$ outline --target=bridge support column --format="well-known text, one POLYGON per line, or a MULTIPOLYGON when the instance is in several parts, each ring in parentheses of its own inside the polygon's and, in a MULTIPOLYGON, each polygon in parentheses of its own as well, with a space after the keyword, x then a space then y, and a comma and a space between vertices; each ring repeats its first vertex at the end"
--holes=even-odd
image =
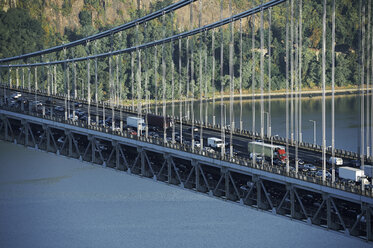
POLYGON ((48 153, 51 149, 50 148, 50 136, 49 129, 47 125, 43 124, 43 127, 42 125, 46 138, 46 150, 48 153))
POLYGON ((4 135, 5 141, 8 141, 9 137, 7 136, 9 136, 8 131, 9 126, 7 117, 6 116, 2 116, 2 118, 4 125, 4 135))
POLYGON ((326 203, 327 215, 327 225, 328 229, 331 229, 332 228, 332 224, 331 209, 331 203, 329 195, 324 193, 323 195, 323 199, 324 199, 326 203))
POLYGON ((66 138, 68 142, 68 156, 71 157, 73 156, 72 147, 72 142, 71 131, 66 129, 64 131, 66 138))
POLYGON ((372 206, 366 205, 368 204, 363 204, 362 207, 363 213, 365 210, 366 230, 366 237, 368 241, 372 241, 373 240, 372 225, 372 206))
POLYGON ((199 164, 197 160, 193 159, 191 162, 193 167, 194 167, 195 173, 195 186, 197 191, 199 191, 200 187, 201 187, 200 182, 200 171, 199 164))
POLYGON ((25 147, 29 146, 29 139, 28 124, 26 120, 22 119, 21 122, 24 134, 24 145, 25 147))
POLYGON ((263 209, 264 207, 264 205, 262 199, 262 191, 261 180, 258 175, 253 175, 252 179, 254 184, 255 184, 257 192, 257 208, 259 209, 263 209))
POLYGON ((225 189, 225 195, 226 199, 229 199, 230 197, 230 191, 229 176, 229 172, 227 168, 226 167, 222 167, 221 170, 221 174, 224 175, 225 189))
POLYGON ((122 164, 121 166, 120 159, 120 154, 121 156, 119 146, 120 146, 118 142, 116 141, 112 141, 112 146, 114 150, 115 148, 115 168, 118 170, 124 170, 124 166, 122 164))
POLYGON ((96 141, 94 136, 89 135, 88 138, 88 139, 91 144, 91 162, 94 163, 95 163, 95 159, 96 145, 96 141))
POLYGON ((142 147, 137 147, 137 151, 140 155, 140 163, 141 175, 144 176, 145 176, 146 172, 145 165, 145 158, 144 151, 142 147))

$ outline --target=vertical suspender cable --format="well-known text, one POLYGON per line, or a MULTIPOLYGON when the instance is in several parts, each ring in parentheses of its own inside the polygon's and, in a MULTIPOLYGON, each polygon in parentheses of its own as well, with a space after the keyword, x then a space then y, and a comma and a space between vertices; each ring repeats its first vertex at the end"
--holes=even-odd
MULTIPOLYGON (((271 14, 272 10, 273 9, 269 8, 268 13, 268 108, 269 122, 268 126, 269 128, 267 131, 267 135, 271 140, 272 142, 271 127, 271 116, 272 118, 271 109, 271 27, 272 19, 271 14)), ((271 156, 271 163, 273 166, 273 156, 271 156)))
POLYGON ((323 7, 323 24, 322 45, 322 180, 325 181, 326 177, 326 139, 325 126, 326 122, 325 113, 326 112, 325 105, 325 85, 326 77, 325 79, 326 65, 325 66, 326 58, 326 54, 325 56, 326 48, 326 1, 328 0, 324 0, 323 7))
MULTIPOLYGON (((76 77, 77 77, 76 64, 74 61, 73 66, 73 77, 74 91, 74 95, 73 97, 75 101, 77 97, 76 77)), ((75 118, 75 104, 73 104, 73 118, 75 118)))
MULTIPOLYGON (((332 11, 332 52, 331 50, 332 56, 332 72, 331 70, 332 76, 332 116, 331 120, 332 124, 332 157, 335 157, 335 98, 335 69, 335 0, 333 0, 332 11)), ((336 182, 335 181, 335 162, 333 158, 332 160, 332 183, 336 182)))
POLYGON ((134 109, 134 55, 132 51, 131 53, 131 108, 132 106, 131 110, 133 113, 134 109))
POLYGON ((242 19, 240 19, 240 52, 239 77, 239 84, 240 90, 239 88, 240 98, 240 121, 239 126, 240 124, 240 133, 242 132, 243 128, 243 122, 242 117, 243 113, 242 98, 242 68, 243 50, 242 33, 242 19))
MULTIPOLYGON (((37 99, 38 87, 37 72, 37 67, 35 67, 34 70, 34 79, 35 85, 34 83, 35 89, 35 102, 36 102, 38 98, 37 99)), ((37 104, 35 104, 35 108, 36 108, 35 110, 37 111, 37 104)), ((65 97, 65 104, 66 102, 66 95, 65 97)))
MULTIPOLYGON (((295 21, 295 54, 294 69, 294 73, 295 93, 295 109, 294 107, 295 113, 295 142, 294 140, 295 146, 295 172, 298 173, 298 158, 299 160, 298 153, 299 131, 298 128, 299 121, 298 120, 298 110, 299 112, 298 105, 298 89, 299 91, 298 84, 298 57, 299 59, 298 54, 299 49, 298 44, 298 23, 299 22, 295 21)), ((294 18, 296 20, 297 20, 295 16, 294 18)))
POLYGON ((368 20, 367 27, 368 31, 367 38, 367 86, 366 90, 367 96, 367 131, 366 135, 367 151, 367 159, 369 159, 371 155, 370 152, 370 148, 372 145, 370 142, 370 131, 371 127, 370 116, 370 103, 371 99, 369 96, 369 90, 371 86, 370 81, 370 62, 369 58, 370 54, 369 53, 371 48, 369 40, 370 37, 371 39, 370 25, 372 12, 371 11, 371 0, 367 1, 368 7, 368 20))
POLYGON ((119 105, 119 92, 120 94, 119 85, 119 61, 120 55, 117 55, 116 58, 116 81, 115 92, 115 96, 116 100, 115 103, 118 108, 119 105))
POLYGON ((66 71, 67 81, 66 79, 67 83, 67 110, 68 118, 70 118, 70 77, 69 64, 67 64, 66 71))
MULTIPOLYGON (((165 50, 165 45, 166 44, 162 43, 162 96, 163 104, 162 108, 163 122, 163 131, 164 141, 166 144, 167 140, 166 123, 166 84, 165 80, 166 72, 165 50)), ((163 25, 163 38, 167 37, 166 36, 165 29, 166 29, 165 24, 165 16, 163 13, 162 17, 163 25)))
MULTIPOLYGON (((192 151, 194 151, 195 142, 194 141, 194 127, 195 123, 194 110, 194 93, 195 89, 194 70, 194 54, 193 47, 194 39, 192 36, 191 40, 190 49, 191 56, 190 69, 191 95, 191 112, 192 126, 192 130, 191 132, 192 136, 192 140, 191 145, 192 143, 192 151)), ((193 27, 193 3, 191 3, 190 6, 190 16, 191 16, 190 20, 191 30, 193 27)))
MULTIPOLYGON (((32 68, 28 67, 28 92, 31 93, 31 69, 32 68)), ((56 65, 54 68, 55 72, 56 75, 56 65)), ((56 95, 56 90, 55 93, 56 95)))
POLYGON ((20 69, 16 68, 16 88, 18 89, 19 88, 19 84, 18 71, 20 69))
POLYGON ((189 37, 188 35, 186 42, 186 50, 187 64, 186 77, 187 81, 186 92, 185 105, 186 117, 189 122, 190 120, 190 110, 189 106, 190 90, 190 62, 189 45, 189 37))
POLYGON ((158 65, 157 60, 158 62, 157 55, 157 46, 155 46, 154 49, 154 76, 155 94, 155 114, 158 115, 158 81, 158 65))
POLYGON ((289 154, 290 156, 289 149, 289 17, 288 19, 289 13, 289 0, 287 0, 286 5, 286 32, 286 36, 285 40, 286 46, 286 76, 285 74, 286 80, 286 150, 287 154, 286 165, 286 171, 288 174, 290 169, 289 166, 289 154))
POLYGON ((207 80, 208 68, 208 63, 207 52, 208 54, 206 42, 207 42, 207 33, 205 30, 204 35, 204 47, 203 51, 204 55, 204 74, 205 80, 204 78, 205 84, 204 98, 205 108, 205 123, 206 127, 208 123, 208 105, 207 92, 208 84, 207 80))
MULTIPOLYGON (((232 20, 230 23, 230 33, 229 54, 229 64, 230 84, 230 156, 232 159, 233 155, 233 131, 235 127, 234 117, 233 112, 233 102, 234 82, 233 59, 234 54, 234 36, 233 38, 234 32, 234 24, 232 20)), ((230 0, 229 5, 230 3, 230 13, 231 17, 233 15, 232 8, 232 0, 230 0)))
MULTIPOLYGON (((264 19, 263 21, 264 12, 262 7, 261 11, 260 20, 260 48, 261 52, 260 57, 260 104, 260 117, 261 123, 260 136, 262 141, 261 141, 264 145, 264 38, 263 25, 264 19)), ((262 158, 264 158, 264 146, 263 144, 261 151, 262 158)), ((262 166, 264 162, 264 159, 262 159, 262 166)))
MULTIPOLYGON (((202 76, 203 72, 202 67, 203 66, 202 61, 202 47, 203 37, 203 33, 200 33, 199 38, 200 38, 199 43, 199 78, 200 98, 200 142, 200 148, 203 149, 203 104, 203 99, 202 80, 203 82, 202 76)), ((199 28, 201 27, 202 21, 202 2, 203 1, 199 0, 199 28)))
POLYGON ((211 84, 213 92, 213 105, 212 109, 213 113, 212 112, 213 118, 212 123, 213 121, 213 124, 214 128, 216 124, 215 107, 215 29, 213 29, 212 32, 212 46, 211 50, 212 62, 212 79, 211 84))
POLYGON ((98 66, 97 62, 98 64, 97 58, 95 58, 95 96, 96 112, 96 125, 98 125, 99 121, 99 111, 98 107, 99 109, 98 98, 98 66))
MULTIPOLYGON (((371 78, 370 76, 371 82, 371 91, 370 89, 371 97, 371 109, 370 107, 371 113, 370 115, 371 119, 370 125, 371 127, 371 156, 373 156, 373 126, 372 128, 373 120, 373 26, 371 23, 372 19, 370 13, 369 15, 369 20, 370 18, 369 25, 370 23, 371 41, 371 78)), ((372 1, 370 0, 369 0, 369 5, 371 9, 372 1)), ((373 185, 373 181, 372 179, 372 183, 373 185)), ((371 13, 371 10, 369 12, 371 13)))
POLYGON ((365 119, 364 112, 364 100, 365 88, 364 81, 365 75, 364 77, 365 69, 365 1, 362 6, 362 15, 361 30, 362 28, 361 35, 361 148, 360 153, 361 165, 361 169, 364 170, 364 147, 365 143, 364 138, 364 123, 365 119))
POLYGON ((302 31, 303 33, 302 26, 302 21, 303 23, 302 14, 302 10, 303 6, 302 1, 304 0, 299 0, 299 49, 299 53, 298 51, 299 57, 298 77, 299 91, 299 142, 303 142, 302 135, 302 31))
MULTIPOLYGON (((54 93, 56 96, 57 92, 57 67, 55 64, 54 69, 54 93)), ((30 69, 29 71, 29 91, 30 89, 30 69)))
MULTIPOLYGON (((136 76, 137 82, 137 112, 138 118, 142 118, 142 98, 141 75, 141 51, 140 49, 136 49, 137 51, 137 57, 138 63, 136 76)), ((137 136, 142 136, 143 126, 141 123, 139 126, 138 124, 137 136)), ((139 41, 137 36, 137 45, 139 45, 139 41)), ((137 26, 137 34, 138 32, 138 24, 137 26)))
POLYGON ((90 110, 91 108, 91 89, 90 84, 91 86, 90 79, 90 60, 87 60, 87 94, 88 110, 88 125, 92 124, 91 123, 91 112, 90 114, 91 110, 90 110))
POLYGON ((24 73, 24 69, 22 66, 22 87, 23 91, 25 86, 24 84, 25 82, 25 78, 24 75, 25 77, 24 73))
MULTIPOLYGON (((255 74, 256 67, 255 50, 255 14, 253 14, 252 17, 251 22, 252 20, 252 49, 251 47, 252 53, 252 100, 252 137, 253 141, 255 141, 256 131, 255 124, 255 83, 256 79, 255 74)), ((252 152, 253 156, 252 157, 252 162, 254 166, 256 164, 255 149, 255 145, 253 145, 253 149, 252 152)), ((253 2, 253 6, 255 6, 254 4, 254 0, 253 2)))
POLYGON ((182 108, 183 110, 182 92, 182 79, 181 62, 181 51, 182 53, 181 44, 182 46, 181 38, 179 38, 178 44, 179 48, 178 59, 179 59, 178 64, 179 62, 179 97, 180 103, 179 101, 179 106, 180 126, 180 144, 184 143, 183 142, 183 135, 182 137, 183 129, 183 113, 182 108))
MULTIPOLYGON (((148 65, 148 49, 146 49, 145 52, 144 70, 145 74, 145 90, 144 88, 145 96, 145 106, 146 104, 145 111, 145 137, 148 138, 148 123, 149 105, 149 93, 148 86, 149 82, 148 65)), ((144 26, 144 42, 147 42, 147 23, 145 23, 144 26)), ((122 115, 121 118, 122 120, 122 115)), ((121 128, 122 130, 122 127, 121 128)))
MULTIPOLYGON (((172 113, 171 117, 172 129, 172 143, 175 143, 175 109, 174 96, 175 92, 174 81, 174 59, 173 61, 174 55, 174 44, 173 39, 171 43, 170 41, 170 46, 171 52, 170 56, 171 70, 171 86, 172 90, 171 95, 172 113)), ((173 22, 174 18, 174 14, 172 11, 171 18, 171 35, 174 35, 174 24, 173 22)))
POLYGON ((291 90, 290 101, 290 129, 291 143, 293 146, 294 136, 294 97, 293 99, 294 93, 294 0, 290 0, 291 4, 290 26, 290 86, 291 90))
MULTIPOLYGON (((224 105, 223 98, 224 90, 224 86, 223 67, 224 67, 223 60, 224 59, 223 56, 224 49, 223 47, 224 43, 223 30, 221 26, 220 28, 221 41, 220 52, 220 70, 221 90, 221 104, 220 102, 221 110, 221 137, 223 144, 223 146, 221 146, 221 156, 224 157, 225 153, 225 132, 224 113, 223 107, 224 105)), ((223 0, 221 0, 220 13, 220 17, 221 21, 223 17, 222 11, 223 13, 223 0)))

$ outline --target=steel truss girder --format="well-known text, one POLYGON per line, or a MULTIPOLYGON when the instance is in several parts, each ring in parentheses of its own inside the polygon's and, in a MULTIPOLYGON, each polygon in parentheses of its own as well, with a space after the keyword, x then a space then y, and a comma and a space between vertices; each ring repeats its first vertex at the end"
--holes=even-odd
MULTIPOLYGON (((140 163, 140 174, 143 176, 149 176, 148 173, 150 169, 150 176, 154 178, 155 178, 155 173, 150 161, 146 153, 146 150, 140 147, 137 148, 138 153, 133 164, 129 167, 132 173, 137 165, 139 161, 140 163), (148 167, 149 170, 148 171, 146 167, 148 167)), ((122 152, 123 156, 124 158, 124 154, 122 152)))
POLYGON ((237 199, 241 199, 240 194, 237 188, 234 180, 228 168, 224 168, 224 166, 221 171, 221 175, 217 184, 213 190, 213 194, 216 195, 220 185, 223 180, 224 180, 225 184, 224 191, 225 189, 225 195, 226 199, 230 199, 230 198, 234 199, 234 195, 231 195, 230 187, 230 183, 232 185, 234 189, 234 193, 236 194, 237 199))

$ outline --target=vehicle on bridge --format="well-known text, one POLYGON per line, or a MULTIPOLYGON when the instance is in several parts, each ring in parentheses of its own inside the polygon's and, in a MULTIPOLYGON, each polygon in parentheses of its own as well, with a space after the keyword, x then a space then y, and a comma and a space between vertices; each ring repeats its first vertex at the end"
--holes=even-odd
POLYGON ((167 128, 166 129, 172 126, 172 122, 170 117, 163 118, 165 117, 163 116, 152 114, 147 114, 147 122, 148 126, 156 127, 157 128, 163 130, 163 128, 167 128))
POLYGON ((221 139, 214 137, 209 137, 207 140, 207 144, 209 147, 216 148, 222 148, 220 147, 224 146, 224 144, 222 140, 223 139, 221 139))
POLYGON ((144 119, 142 118, 130 116, 128 117, 127 118, 127 126, 135 128, 139 131, 139 130, 143 130, 144 127, 145 129, 145 126, 144 119))
POLYGON ((349 180, 351 180, 355 182, 359 182, 365 185, 369 183, 364 173, 364 170, 348 167, 344 166, 346 167, 339 167, 339 178, 349 180))
POLYGON ((287 157, 285 147, 277 145, 273 145, 261 142, 254 141, 248 143, 248 149, 249 153, 257 153, 262 154, 262 152, 265 157, 271 158, 273 156, 274 159, 278 159, 282 162, 286 162, 287 157))

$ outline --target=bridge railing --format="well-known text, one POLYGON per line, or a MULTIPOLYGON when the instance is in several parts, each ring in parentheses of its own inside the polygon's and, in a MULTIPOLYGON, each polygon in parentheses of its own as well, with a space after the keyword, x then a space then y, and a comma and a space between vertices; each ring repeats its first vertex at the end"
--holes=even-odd
POLYGON ((107 127, 90 125, 85 121, 81 121, 65 120, 64 118, 41 114, 37 112, 22 111, 22 110, 1 104, 2 109, 23 114, 70 125, 106 133, 136 140, 170 148, 177 150, 195 154, 236 164, 246 167, 250 167, 256 169, 261 170, 280 175, 297 179, 304 181, 329 187, 365 196, 369 197, 373 197, 373 191, 371 187, 369 190, 364 190, 362 185, 351 185, 338 181, 332 183, 330 179, 324 181, 319 177, 308 175, 307 173, 300 171, 296 172, 292 171, 287 172, 285 167, 281 166, 273 165, 265 161, 261 163, 253 163, 253 161, 248 158, 237 156, 229 157, 231 156, 223 156, 219 153, 204 151, 185 144, 165 142, 162 138, 132 135, 127 131, 117 131, 107 127))

